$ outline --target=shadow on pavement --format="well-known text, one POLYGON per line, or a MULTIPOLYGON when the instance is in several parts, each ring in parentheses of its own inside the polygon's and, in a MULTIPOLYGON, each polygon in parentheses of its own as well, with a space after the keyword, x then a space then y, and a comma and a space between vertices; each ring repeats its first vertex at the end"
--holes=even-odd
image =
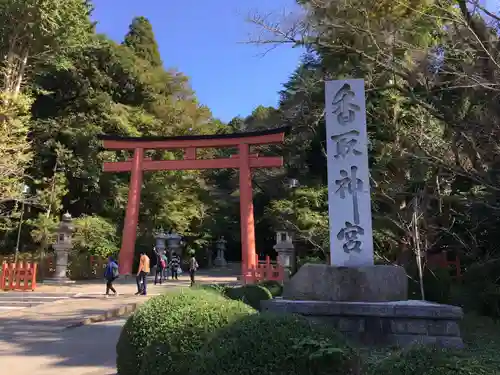
MULTIPOLYGON (((101 373, 112 374, 115 367, 115 348, 124 320, 117 320, 69 329, 61 329, 61 321, 55 323, 51 321, 32 321, 24 319, 4 319, 0 318, 0 366, 8 365, 12 373, 30 373, 34 375, 45 374, 44 368, 49 375, 51 369, 64 368, 65 374, 91 374, 95 372, 94 368, 99 368, 101 373), (70 371, 70 367, 80 367, 82 371, 75 372, 70 371)), ((93 310, 86 310, 86 314, 92 315, 93 310)))

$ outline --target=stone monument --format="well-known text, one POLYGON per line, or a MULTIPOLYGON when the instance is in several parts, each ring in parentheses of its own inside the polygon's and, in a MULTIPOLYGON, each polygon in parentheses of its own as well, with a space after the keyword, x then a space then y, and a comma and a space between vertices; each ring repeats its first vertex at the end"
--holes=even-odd
POLYGON ((326 81, 325 94, 326 98, 325 115, 326 122, 330 236, 330 265, 316 264, 305 264, 284 286, 283 299, 262 301, 262 310, 301 314, 313 320, 328 323, 348 336, 366 344, 407 346, 415 343, 434 344, 452 347, 463 347, 459 326, 463 313, 461 308, 422 301, 408 301, 407 296, 407 276, 403 267, 389 265, 374 265, 371 209, 368 162, 368 144, 364 84, 362 79, 326 81))
POLYGON ((167 246, 169 253, 169 259, 171 259, 172 255, 175 252, 182 260, 182 236, 181 236, 174 231, 172 229, 165 237, 167 246))
POLYGON ((290 276, 295 269, 296 265, 295 248, 294 250, 293 240, 289 232, 285 231, 276 231, 276 243, 273 248, 275 249, 278 254, 277 260, 279 265, 285 269, 285 280, 288 280, 290 276))
POLYGON ((215 266, 219 267, 223 267, 227 266, 227 262, 225 258, 225 254, 226 246, 227 241, 224 238, 224 236, 221 236, 219 240, 216 241, 216 251, 217 251, 215 260, 214 261, 215 266))
POLYGON ((72 283, 74 282, 67 277, 68 261, 69 253, 73 246, 72 243, 72 235, 74 228, 71 215, 69 213, 65 213, 62 217, 62 219, 57 229, 57 234, 56 243, 52 245, 56 255, 56 260, 55 273, 52 278, 45 280, 45 283, 63 284, 72 283))

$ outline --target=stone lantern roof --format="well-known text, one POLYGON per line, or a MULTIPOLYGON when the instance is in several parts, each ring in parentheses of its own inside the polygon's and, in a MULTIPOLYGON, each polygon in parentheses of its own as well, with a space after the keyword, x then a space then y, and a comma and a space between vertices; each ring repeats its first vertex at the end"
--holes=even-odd
POLYGON ((174 231, 169 232, 166 236, 166 238, 171 239, 182 239, 182 236, 178 234, 174 231))
POLYGON ((72 218, 71 214, 68 213, 70 212, 66 212, 66 213, 62 215, 62 219, 57 230, 58 233, 66 233, 71 234, 74 230, 74 226, 72 223, 72 218))

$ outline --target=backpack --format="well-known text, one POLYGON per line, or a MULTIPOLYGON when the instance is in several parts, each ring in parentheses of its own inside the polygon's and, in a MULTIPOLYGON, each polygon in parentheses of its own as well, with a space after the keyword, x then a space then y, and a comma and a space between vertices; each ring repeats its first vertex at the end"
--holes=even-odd
POLYGON ((115 278, 119 277, 119 270, 117 265, 112 265, 111 268, 112 268, 112 272, 111 273, 113 278, 115 278))
POLYGON ((160 264, 162 268, 166 268, 166 263, 164 259, 162 258, 160 258, 160 264))

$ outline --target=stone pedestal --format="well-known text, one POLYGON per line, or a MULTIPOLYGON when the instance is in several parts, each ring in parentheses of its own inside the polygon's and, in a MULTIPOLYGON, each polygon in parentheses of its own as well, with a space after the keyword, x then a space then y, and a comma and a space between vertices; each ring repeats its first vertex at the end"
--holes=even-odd
POLYGON ((386 265, 378 265, 362 267, 338 267, 321 264, 304 264, 284 287, 283 298, 293 300, 340 301, 350 301, 377 302, 406 300, 408 284, 406 272, 403 267, 386 265))
POLYGON ((317 264, 306 264, 284 285, 283 298, 261 302, 262 311, 299 314, 315 322, 328 325, 363 345, 382 346, 397 346, 404 347, 416 344, 430 344, 458 348, 463 346, 459 326, 463 313, 460 307, 432 303, 424 301, 407 300, 407 274, 401 266, 339 267, 317 264))
POLYGON ((56 263, 55 270, 54 279, 58 279, 62 280, 67 279, 68 258, 69 256, 69 249, 65 248, 57 248, 57 245, 54 245, 54 248, 56 256, 56 263))
POLYGON ((460 335, 459 323, 463 316, 462 309, 458 307, 413 300, 403 301, 376 302, 295 301, 274 299, 260 302, 262 311, 299 314, 315 322, 331 326, 348 337, 364 345, 377 346, 394 346, 405 347, 417 344, 428 344, 456 348, 463 348, 463 342, 460 335))
POLYGON ((55 272, 53 277, 44 280, 44 283, 49 284, 67 284, 74 283, 74 280, 70 280, 67 276, 68 263, 69 253, 70 249, 64 246, 62 247, 55 243, 53 246, 55 252, 56 258, 55 272))
POLYGON ((218 267, 223 267, 227 266, 227 262, 225 258, 226 243, 227 243, 223 236, 217 241, 216 246, 216 250, 217 252, 216 257, 214 261, 214 265, 218 267))

